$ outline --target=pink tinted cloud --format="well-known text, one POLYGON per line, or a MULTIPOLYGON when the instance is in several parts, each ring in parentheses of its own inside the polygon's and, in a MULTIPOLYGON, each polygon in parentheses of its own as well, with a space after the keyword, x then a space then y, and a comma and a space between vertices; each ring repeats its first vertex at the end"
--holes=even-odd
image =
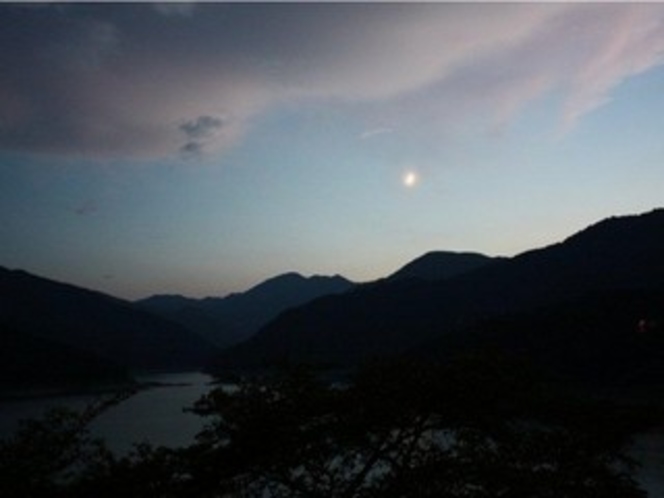
POLYGON ((398 116, 381 122, 420 121, 427 115, 443 124, 482 116, 493 126, 511 122, 528 105, 553 91, 560 92, 562 103, 559 120, 570 127, 585 115, 610 100, 612 90, 625 80, 659 65, 664 48, 664 6, 655 4, 458 4, 199 5, 179 11, 138 5, 69 6, 29 24, 24 44, 5 44, 0 61, 13 70, 0 74, 0 101, 12 104, 0 106, 0 148, 76 156, 152 158, 172 156, 188 150, 198 153, 219 153, 245 140, 255 119, 274 107, 335 102, 360 103, 370 114, 392 108, 398 116), (224 123, 192 136, 206 117, 224 123))
POLYGON ((580 69, 569 78, 569 95, 563 111, 563 121, 566 126, 571 126, 585 114, 609 102, 611 91, 627 79, 662 64, 664 60, 664 10, 661 5, 635 4, 618 4, 607 6, 599 12, 589 6, 588 12, 593 11, 596 17, 587 19, 591 35, 586 38, 586 56, 580 69))

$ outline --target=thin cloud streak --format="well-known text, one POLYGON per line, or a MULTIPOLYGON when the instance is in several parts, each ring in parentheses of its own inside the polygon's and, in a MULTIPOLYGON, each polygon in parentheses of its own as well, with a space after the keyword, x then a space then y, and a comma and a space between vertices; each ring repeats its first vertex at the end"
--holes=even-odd
POLYGON ((394 133, 394 129, 390 127, 380 127, 364 131, 360 136, 360 140, 366 140, 382 135, 390 134, 394 133))
POLYGON ((610 101, 612 91, 628 78, 660 65, 664 51, 664 6, 653 4, 269 4, 198 4, 193 8, 172 9, 167 6, 97 4, 31 9, 4 6, 0 24, 0 65, 9 69, 0 73, 0 149, 96 158, 123 157, 150 159, 186 153, 217 154, 246 140, 255 119, 276 106, 296 107, 303 103, 325 106, 329 102, 360 103, 370 116, 392 108, 400 120, 416 122, 429 113, 443 130, 446 124, 480 115, 490 127, 511 123, 527 105, 555 91, 561 94, 560 114, 551 118, 569 131, 582 117, 610 101))
MULTIPOLYGON (((596 21, 594 36, 587 39, 586 49, 590 55, 586 58, 583 68, 572 78, 570 96, 567 101, 563 113, 565 126, 571 126, 585 114, 605 104, 610 101, 610 92, 626 79, 644 72, 655 66, 661 65, 664 60, 664 11, 661 6, 653 6, 642 4, 626 5, 610 5, 600 14, 604 19, 596 21), (601 24, 612 26, 610 31, 603 31, 601 24)), ((588 15, 596 14, 593 9, 588 9, 588 15)))

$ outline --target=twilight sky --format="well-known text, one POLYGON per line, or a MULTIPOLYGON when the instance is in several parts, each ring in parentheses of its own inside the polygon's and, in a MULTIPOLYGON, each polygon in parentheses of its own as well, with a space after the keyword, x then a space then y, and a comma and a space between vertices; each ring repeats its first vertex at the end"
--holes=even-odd
POLYGON ((309 274, 340 274, 357 281, 382 277, 428 250, 467 250, 506 256, 554 242, 606 216, 647 211, 664 203, 664 4, 597 3, 305 4, 96 4, 24 5, 4 3, 0 5, 0 264, 133 299, 156 293, 181 293, 192 296, 226 295, 288 270, 309 274))

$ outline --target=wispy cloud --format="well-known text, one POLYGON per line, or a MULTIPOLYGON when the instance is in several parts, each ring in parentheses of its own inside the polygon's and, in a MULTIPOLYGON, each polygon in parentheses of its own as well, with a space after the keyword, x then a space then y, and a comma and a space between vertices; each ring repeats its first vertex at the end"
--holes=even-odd
POLYGON ((152 4, 154 9, 159 13, 167 17, 174 16, 190 17, 193 13, 196 5, 193 1, 189 2, 180 2, 160 2, 152 4))
POLYGON ((99 207, 96 201, 92 199, 89 199, 82 203, 74 209, 74 213, 80 216, 86 216, 97 213, 99 209, 99 207))
MULTIPOLYGON (((583 36, 577 27, 578 38, 583 42, 581 46, 585 53, 583 64, 569 79, 569 95, 564 108, 564 124, 568 126, 572 125, 585 114, 609 102, 611 91, 629 77, 639 74, 664 62, 664 10, 661 5, 655 6, 642 4, 626 5, 608 5, 600 11, 590 8, 585 12, 586 22, 593 28, 590 36, 583 36), (611 29, 601 29, 605 26, 611 29), (591 16, 598 16, 592 20, 591 16)), ((569 19, 570 23, 575 19, 569 19)))
MULTIPOLYGON (((625 80, 661 64, 664 51, 664 5, 652 4, 454 4, 200 4, 184 6, 101 4, 25 9, 12 5, 0 5, 0 66, 9 69, 0 73, 0 145, 2 149, 94 157, 118 156, 151 158, 184 153, 219 152, 239 142, 250 132, 253 119, 275 106, 295 106, 302 102, 334 102, 361 103, 368 113, 394 109, 399 119, 421 121, 424 114, 441 123, 462 121, 469 116, 483 116, 490 125, 509 123, 529 104, 555 90, 563 101, 557 119, 569 129, 585 115, 610 101, 613 90, 625 80)), ((380 126, 367 131, 364 138, 387 131, 380 126)))
POLYGON ((360 134, 360 139, 365 140, 370 139, 377 136, 389 134, 393 133, 394 129, 390 127, 377 127, 379 128, 374 128, 367 130, 360 134))

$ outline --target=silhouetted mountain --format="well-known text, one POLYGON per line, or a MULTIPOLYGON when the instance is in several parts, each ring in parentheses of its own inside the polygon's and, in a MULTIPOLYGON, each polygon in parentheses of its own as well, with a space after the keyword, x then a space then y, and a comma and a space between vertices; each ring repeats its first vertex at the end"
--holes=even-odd
POLYGON ((179 295, 156 295, 134 302, 138 305, 158 314, 163 313, 168 313, 173 310, 183 308, 194 305, 199 302, 199 300, 179 295))
POLYGON ((410 278, 417 278, 427 280, 440 280, 449 278, 478 269, 487 265, 503 259, 504 258, 493 258, 482 254, 466 252, 433 251, 425 254, 407 264, 386 279, 391 280, 410 278))
POLYGON ((286 312, 270 323, 251 339, 222 353, 210 368, 216 371, 236 367, 255 367, 284 359, 323 362, 346 365, 371 357, 404 353, 447 335, 462 334, 470 327, 491 317, 506 316, 581 298, 594 293, 613 291, 659 291, 664 289, 664 209, 641 215, 607 219, 555 245, 525 253, 446 280, 429 282, 412 280, 401 282, 390 281, 358 289, 343 295, 318 299, 308 305, 286 312))
POLYGON ((267 280, 243 293, 235 293, 223 298, 210 297, 198 300, 179 296, 155 296, 136 302, 138 306, 182 324, 218 345, 227 346, 246 339, 283 311, 306 303, 321 296, 339 294, 347 291, 353 287, 353 283, 340 276, 314 276, 306 278, 296 273, 287 273, 267 280))
MULTIPOLYGON (((129 302, 96 292, 38 277, 23 271, 0 268, 0 321, 8 331, 51 343, 57 343, 81 353, 89 353, 119 366, 134 369, 176 369, 200 367, 216 349, 204 340, 181 326, 136 308, 129 302)), ((42 363, 33 367, 42 370, 44 377, 49 374, 42 363)))
POLYGON ((526 311, 487 318, 466 326, 461 332, 441 335, 413 351, 416 356, 424 356, 430 359, 443 360, 481 350, 489 350, 528 359, 561 381, 582 381, 593 384, 609 384, 615 387, 629 387, 636 384, 645 385, 664 382, 664 290, 612 290, 594 292, 578 298, 526 311))
POLYGON ((22 331, 13 330, 3 325, 0 329, 0 395, 22 394, 26 392, 65 388, 84 389, 111 386, 129 385, 133 382, 128 372, 114 363, 92 353, 84 351, 41 337, 37 338, 22 331))

